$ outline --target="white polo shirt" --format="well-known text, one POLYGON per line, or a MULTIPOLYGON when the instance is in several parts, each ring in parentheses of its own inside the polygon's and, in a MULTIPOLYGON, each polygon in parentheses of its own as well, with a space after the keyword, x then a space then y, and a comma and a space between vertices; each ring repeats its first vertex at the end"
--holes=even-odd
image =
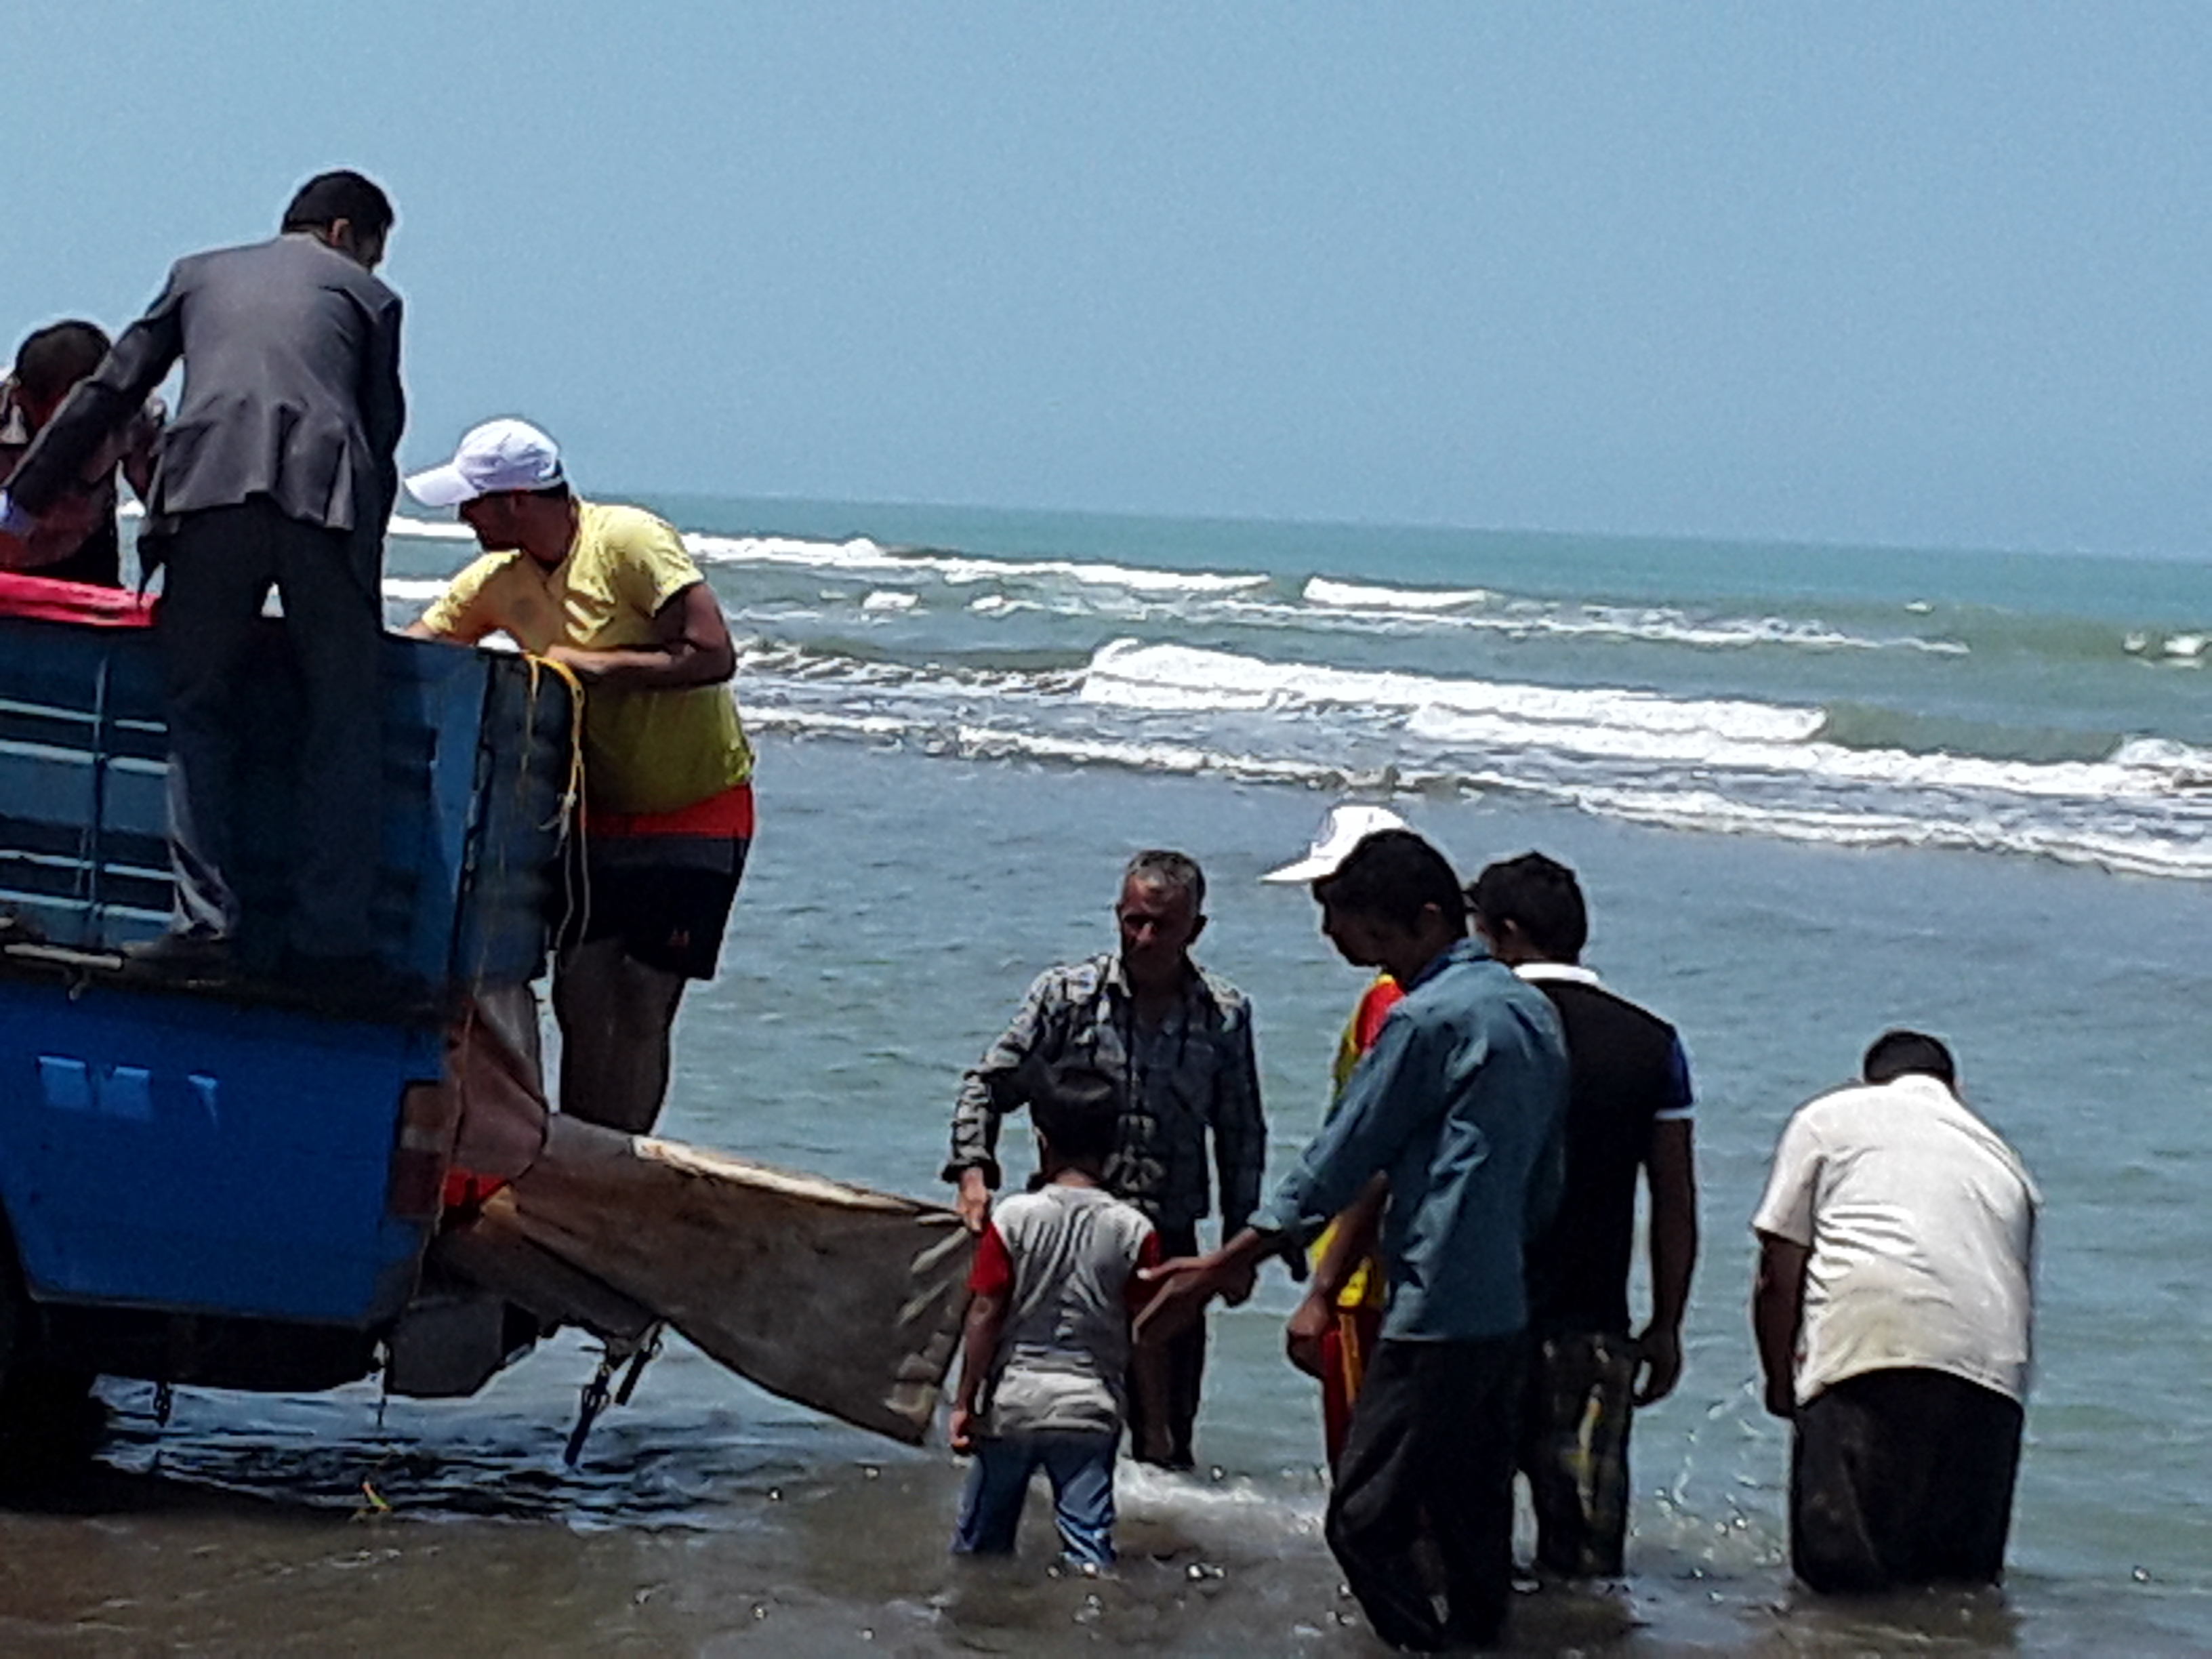
POLYGON ((1832 1383, 1877 1369, 1926 1368, 1954 1374, 2024 1402, 2030 1370, 2034 1223, 2040 1196, 2014 1152, 1935 1078, 1912 1073, 1885 1085, 1847 1087, 1802 1106, 1784 1128, 1753 1229, 1810 1249, 1795 1387, 1801 1405, 1832 1383))

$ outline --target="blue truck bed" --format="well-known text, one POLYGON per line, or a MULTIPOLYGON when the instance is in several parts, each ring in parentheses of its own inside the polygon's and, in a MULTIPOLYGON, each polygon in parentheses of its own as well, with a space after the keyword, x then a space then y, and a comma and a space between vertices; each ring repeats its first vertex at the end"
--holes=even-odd
POLYGON ((142 613, 110 598, 77 608, 0 576, 0 1196, 13 1262, 0 1261, 0 1297, 14 1308, 0 1331, 0 1387, 47 1342, 73 1366, 187 1381, 207 1372, 234 1386, 298 1386, 301 1376, 364 1370, 374 1334, 406 1306, 439 1214, 437 1187, 453 1146, 453 1090, 443 1088, 447 1014, 474 989, 524 982, 540 972, 570 748, 568 690, 519 658, 392 637, 382 647, 386 786, 374 920, 383 964, 423 992, 391 1008, 320 1006, 269 977, 284 929, 293 813, 301 727, 288 646, 274 622, 239 693, 243 746, 238 799, 244 979, 201 988, 147 982, 115 957, 117 946, 161 931, 170 905, 164 828, 165 738, 154 643, 142 613), (326 1365, 295 1364, 316 1330, 341 1336, 326 1365))

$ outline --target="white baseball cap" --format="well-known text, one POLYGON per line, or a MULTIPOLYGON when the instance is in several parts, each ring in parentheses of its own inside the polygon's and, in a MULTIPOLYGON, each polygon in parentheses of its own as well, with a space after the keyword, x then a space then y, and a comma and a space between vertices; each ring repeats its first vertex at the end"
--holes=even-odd
POLYGON ((1304 858, 1264 874, 1261 880, 1273 883, 1310 883, 1334 874, 1364 839, 1377 831, 1409 829, 1405 821, 1386 808, 1346 803, 1332 808, 1326 815, 1304 858))
POLYGON ((426 506, 456 507, 491 493, 544 489, 563 483, 558 447, 544 432, 519 419, 499 418, 480 424, 465 434, 451 462, 408 477, 406 489, 426 506))

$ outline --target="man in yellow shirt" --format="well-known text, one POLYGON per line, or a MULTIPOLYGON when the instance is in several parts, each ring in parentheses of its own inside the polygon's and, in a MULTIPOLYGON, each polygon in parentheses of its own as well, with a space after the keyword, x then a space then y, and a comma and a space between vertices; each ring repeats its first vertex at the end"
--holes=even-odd
POLYGON ((408 477, 407 489, 427 505, 455 507, 484 549, 409 632, 467 644, 504 632, 526 651, 568 668, 584 685, 585 812, 569 907, 558 937, 552 1001, 563 1040, 559 1106, 564 1112, 629 1133, 650 1133, 668 1087, 670 1030, 687 981, 711 977, 753 833, 752 755, 729 690, 735 655, 719 604, 672 526, 639 508, 584 501, 569 490, 553 440, 524 422, 503 418, 471 429, 450 463, 408 477))

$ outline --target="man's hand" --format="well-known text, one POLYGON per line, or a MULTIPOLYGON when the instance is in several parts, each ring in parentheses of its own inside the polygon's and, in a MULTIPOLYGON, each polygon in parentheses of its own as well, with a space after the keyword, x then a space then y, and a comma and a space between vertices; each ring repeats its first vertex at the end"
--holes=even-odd
POLYGON ((1810 1263, 1810 1248, 1766 1232, 1759 1233, 1762 1250, 1755 1273, 1752 1308, 1753 1330, 1765 1383, 1765 1405, 1771 1414, 1786 1419, 1795 1419, 1796 1346, 1802 1325, 1805 1285, 1810 1263))
POLYGON ((1638 1372, 1639 1381, 1634 1394, 1634 1402, 1638 1407, 1652 1405, 1668 1395, 1678 1383, 1683 1364, 1679 1329, 1653 1324, 1636 1338, 1639 1351, 1638 1372))
POLYGON ((1219 1294, 1225 1304, 1232 1307, 1243 1305, 1252 1295, 1256 1285, 1258 1264, 1255 1261, 1225 1269, 1220 1279, 1219 1294))
POLYGON ((1335 1321, 1335 1311, 1332 1299, 1308 1293, 1285 1323, 1285 1340, 1286 1356, 1296 1368, 1319 1379, 1323 1375, 1322 1340, 1335 1321))
POLYGON ((951 1449, 957 1454, 964 1455, 972 1453, 974 1447, 974 1413, 969 1407, 956 1405, 951 1408, 948 1420, 948 1440, 951 1449))
POLYGON ((1139 1279, 1160 1288, 1134 1322, 1134 1334, 1139 1343, 1166 1341, 1197 1322, 1212 1297, 1233 1288, 1240 1299, 1248 1295, 1260 1260, 1280 1249, 1280 1235, 1246 1226, 1215 1252, 1201 1256, 1173 1259, 1152 1268, 1139 1268, 1139 1279))
POLYGON ((597 677, 603 666, 603 653, 591 650, 562 643, 555 643, 548 646, 541 654, 544 660, 567 668, 580 679, 588 681, 597 677))
POLYGON ((1793 1382, 1786 1377, 1778 1381, 1769 1379, 1765 1392, 1765 1407, 1771 1415, 1785 1419, 1793 1419, 1797 1413, 1793 1382))
POLYGON ((970 1233, 981 1235, 988 1221, 991 1206, 991 1192, 981 1170, 972 1166, 962 1171, 954 1208, 970 1233))
POLYGON ((1154 1267, 1138 1269, 1140 1279, 1158 1285, 1158 1291, 1133 1322, 1134 1339, 1140 1343, 1161 1343, 1172 1339, 1196 1322, 1219 1289, 1221 1251, 1208 1255, 1171 1259, 1154 1267))

